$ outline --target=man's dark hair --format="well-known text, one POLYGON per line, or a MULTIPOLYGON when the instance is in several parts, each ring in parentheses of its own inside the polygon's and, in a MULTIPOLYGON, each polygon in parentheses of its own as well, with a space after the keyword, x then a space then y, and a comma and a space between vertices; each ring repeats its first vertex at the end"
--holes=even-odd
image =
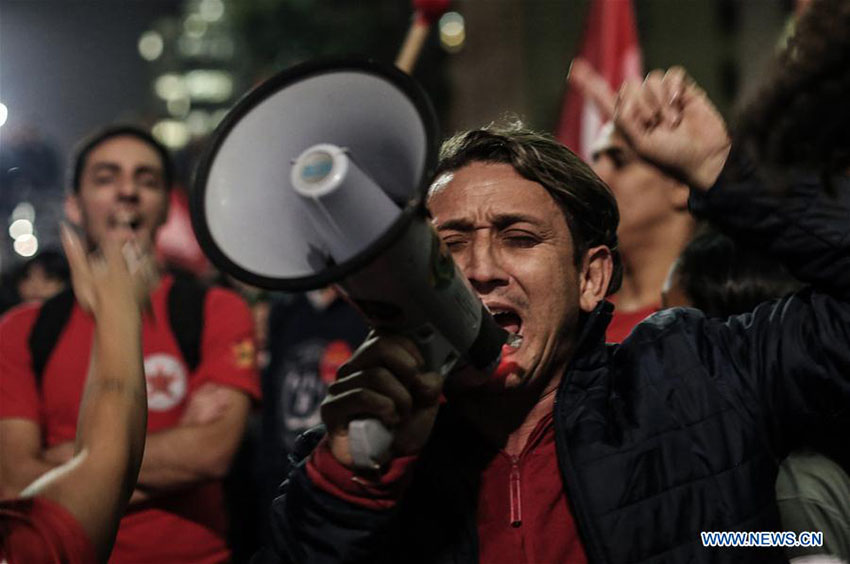
POLYGON ((113 125, 97 131, 81 141, 76 148, 71 173, 71 186, 74 193, 79 193, 81 177, 86 165, 88 157, 93 150, 104 142, 117 137, 133 137, 147 144, 159 155, 162 166, 164 186, 170 191, 174 180, 174 166, 168 150, 149 133, 143 129, 132 125, 113 125))
POLYGON ((676 264, 675 273, 692 306, 704 312, 707 316, 723 318, 751 311, 760 303, 778 298, 800 289, 803 284, 791 276, 778 260, 765 256, 763 252, 740 245, 730 237, 709 229, 697 236, 685 247, 676 264))
POLYGON ((611 249, 614 263, 613 275, 606 293, 610 294, 618 290, 622 279, 622 266, 617 246, 617 231, 619 216, 616 201, 608 186, 574 153, 550 136, 527 129, 519 121, 505 126, 491 125, 481 129, 458 133, 443 143, 435 176, 458 170, 473 162, 510 164, 522 177, 542 185, 553 198, 564 215, 574 242, 575 267, 580 267, 586 251, 598 245, 606 245, 611 249))
POLYGON ((786 47, 780 52, 769 77, 752 100, 742 109, 737 130, 738 143, 747 145, 762 163, 781 171, 792 165, 821 171, 825 178, 836 173, 845 173, 850 165, 850 60, 850 3, 845 0, 815 0, 802 14, 786 47))

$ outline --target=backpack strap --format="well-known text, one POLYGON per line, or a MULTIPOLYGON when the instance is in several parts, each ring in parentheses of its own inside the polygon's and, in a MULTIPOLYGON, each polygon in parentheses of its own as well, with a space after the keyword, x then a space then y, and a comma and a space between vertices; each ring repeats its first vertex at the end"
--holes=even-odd
POLYGON ((37 387, 41 391, 44 370, 52 352, 55 347, 64 328, 70 318, 75 300, 72 288, 69 287, 43 303, 29 335, 28 341, 31 357, 31 363, 37 387))
POLYGON ((177 273, 168 296, 168 310, 169 322, 184 360, 191 371, 195 370, 200 362, 201 340, 204 322, 204 305, 208 288, 193 276, 187 274, 177 273))
MULTIPOLYGON (((200 349, 203 324, 205 299, 208 288, 191 275, 177 274, 168 295, 168 306, 169 322, 184 360, 192 372, 196 369, 200 361, 200 349)), ((71 314, 75 300, 73 290, 69 287, 43 303, 31 330, 28 341, 31 357, 31 363, 36 382, 37 388, 41 390, 44 371, 47 363, 71 314)))

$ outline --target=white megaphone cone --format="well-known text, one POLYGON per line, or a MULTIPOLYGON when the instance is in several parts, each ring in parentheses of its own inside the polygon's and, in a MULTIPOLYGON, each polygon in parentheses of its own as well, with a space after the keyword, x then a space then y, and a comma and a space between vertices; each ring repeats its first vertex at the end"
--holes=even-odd
MULTIPOLYGON (((417 342, 429 369, 447 374, 459 360, 483 370, 494 370, 508 334, 497 325, 471 289, 427 219, 423 201, 436 162, 437 139, 435 117, 426 96, 411 78, 391 67, 368 62, 338 62, 306 64, 277 75, 244 97, 219 126, 196 176, 191 204, 193 226, 206 253, 219 268, 250 284, 272 289, 305 290, 336 283, 374 327, 406 336, 417 342)), ((374 469, 388 458, 393 436, 376 419, 351 422, 348 433, 355 466, 374 469)))

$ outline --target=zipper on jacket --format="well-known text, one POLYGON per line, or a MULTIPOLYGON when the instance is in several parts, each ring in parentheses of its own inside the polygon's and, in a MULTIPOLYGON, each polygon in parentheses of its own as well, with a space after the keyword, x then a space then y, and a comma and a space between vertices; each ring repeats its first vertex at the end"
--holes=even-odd
POLYGON ((510 514, 510 526, 516 528, 521 526, 522 522, 521 492, 520 481, 520 476, 519 457, 515 456, 511 456, 511 468, 509 482, 510 514))

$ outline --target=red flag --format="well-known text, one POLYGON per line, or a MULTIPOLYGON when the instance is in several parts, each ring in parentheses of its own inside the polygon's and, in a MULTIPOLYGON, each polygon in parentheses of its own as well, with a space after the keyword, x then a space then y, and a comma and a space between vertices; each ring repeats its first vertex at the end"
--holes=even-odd
POLYGON ((176 186, 171 190, 169 215, 166 222, 159 231, 156 246, 157 257, 160 261, 189 271, 197 275, 202 276, 208 273, 210 265, 194 235, 189 212, 187 195, 176 186))
MULTIPOLYGON (((579 55, 606 80, 611 89, 616 90, 626 78, 642 78, 642 64, 632 0, 591 0, 579 55)), ((586 160, 589 160, 591 144, 608 117, 604 117, 597 106, 574 86, 568 85, 556 135, 558 139, 586 160)))

